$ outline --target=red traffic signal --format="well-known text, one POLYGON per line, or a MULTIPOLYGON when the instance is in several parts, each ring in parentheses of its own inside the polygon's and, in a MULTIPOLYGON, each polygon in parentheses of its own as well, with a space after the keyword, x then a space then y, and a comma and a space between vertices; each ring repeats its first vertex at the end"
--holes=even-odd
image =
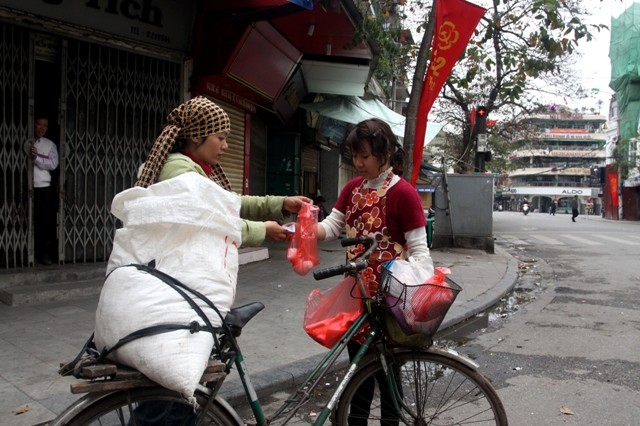
POLYGON ((476 115, 479 117, 486 117, 487 115, 487 111, 486 107, 482 106, 478 106, 476 110, 476 115))

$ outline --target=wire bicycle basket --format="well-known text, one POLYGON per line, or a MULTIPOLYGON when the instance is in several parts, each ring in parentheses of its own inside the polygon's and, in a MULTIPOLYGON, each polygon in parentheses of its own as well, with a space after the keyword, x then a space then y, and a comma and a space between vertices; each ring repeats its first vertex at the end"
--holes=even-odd
POLYGON ((438 329, 451 306, 462 288, 449 278, 439 277, 431 282, 419 283, 405 283, 396 278, 391 271, 385 268, 382 274, 380 289, 384 296, 384 307, 403 333, 410 335, 419 334, 431 339, 438 329))

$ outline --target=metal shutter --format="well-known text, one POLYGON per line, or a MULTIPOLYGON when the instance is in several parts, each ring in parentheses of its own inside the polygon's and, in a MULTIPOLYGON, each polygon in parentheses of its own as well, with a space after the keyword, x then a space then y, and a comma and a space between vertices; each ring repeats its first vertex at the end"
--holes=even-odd
POLYGON ((230 117, 231 123, 231 131, 227 141, 229 146, 220 163, 224 170, 231 184, 232 190, 237 193, 243 194, 244 168, 245 136, 245 111, 214 98, 211 99, 224 109, 230 117))
POLYGON ((318 172, 319 152, 313 145, 309 144, 304 147, 302 153, 302 168, 303 172, 309 172, 316 173, 318 172))

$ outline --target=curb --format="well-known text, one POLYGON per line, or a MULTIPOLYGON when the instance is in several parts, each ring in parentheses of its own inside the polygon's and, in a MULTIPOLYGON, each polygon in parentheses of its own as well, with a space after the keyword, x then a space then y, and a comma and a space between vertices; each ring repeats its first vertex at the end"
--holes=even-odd
POLYGON ((518 260, 499 247, 500 254, 509 258, 506 271, 501 280, 493 287, 472 300, 465 303, 460 304, 455 311, 450 311, 445 318, 439 329, 440 332, 444 330, 452 327, 478 314, 487 310, 498 302, 502 297, 513 289, 516 283, 518 275, 518 260))

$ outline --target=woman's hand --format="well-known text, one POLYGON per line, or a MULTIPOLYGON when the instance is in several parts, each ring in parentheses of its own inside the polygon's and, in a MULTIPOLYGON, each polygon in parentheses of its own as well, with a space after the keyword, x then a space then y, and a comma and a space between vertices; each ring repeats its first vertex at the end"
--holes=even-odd
POLYGON ((304 203, 308 203, 312 204, 314 202, 310 198, 303 196, 291 196, 285 198, 283 204, 283 210, 293 213, 298 213, 304 203))
POLYGON ((266 228, 266 232, 265 239, 272 241, 285 241, 290 233, 285 230, 281 225, 274 221, 265 221, 266 228))

